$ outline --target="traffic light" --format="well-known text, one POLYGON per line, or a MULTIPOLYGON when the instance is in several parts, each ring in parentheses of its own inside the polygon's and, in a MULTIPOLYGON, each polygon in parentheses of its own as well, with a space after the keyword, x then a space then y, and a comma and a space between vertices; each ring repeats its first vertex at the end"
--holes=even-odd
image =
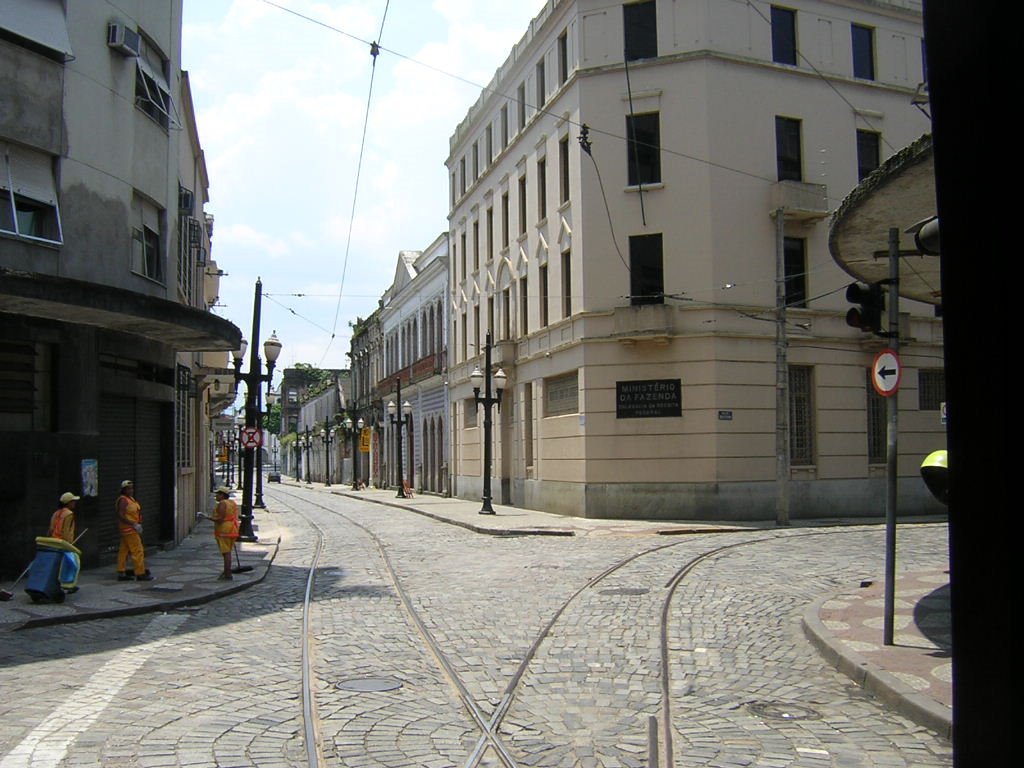
POLYGON ((846 290, 846 297, 848 301, 859 306, 850 309, 846 316, 846 321, 849 326, 868 332, 879 334, 881 330, 882 313, 885 308, 885 298, 881 284, 877 283, 864 286, 857 283, 851 283, 846 290))

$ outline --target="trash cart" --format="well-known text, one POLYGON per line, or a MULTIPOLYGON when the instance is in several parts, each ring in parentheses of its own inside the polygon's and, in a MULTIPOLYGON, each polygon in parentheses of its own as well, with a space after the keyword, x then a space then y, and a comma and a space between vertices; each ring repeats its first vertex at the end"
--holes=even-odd
POLYGON ((36 556, 30 567, 25 591, 34 603, 43 601, 64 602, 66 591, 75 590, 80 567, 80 550, 70 543, 62 539, 50 537, 36 537, 36 556))

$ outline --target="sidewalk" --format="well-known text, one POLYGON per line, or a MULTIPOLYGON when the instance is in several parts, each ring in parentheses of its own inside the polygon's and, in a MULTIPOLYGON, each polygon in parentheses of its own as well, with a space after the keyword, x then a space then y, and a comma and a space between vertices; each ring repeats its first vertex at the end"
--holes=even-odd
MULTIPOLYGON (((884 605, 882 578, 809 605, 803 616, 804 632, 826 660, 908 718, 950 738, 952 711, 948 573, 938 571, 897 573, 894 646, 882 645, 884 605)), ((24 582, 13 588, 9 583, 1 585, 15 594, 10 601, 0 603, 0 630, 24 629, 107 617, 168 610, 196 605, 243 590, 263 580, 270 570, 281 536, 287 533, 284 520, 270 510, 257 510, 255 527, 259 542, 241 544, 241 562, 254 570, 234 576, 233 581, 218 581, 221 563, 212 534, 212 524, 205 520, 176 548, 147 554, 147 565, 157 578, 151 582, 117 582, 113 566, 83 571, 79 579, 80 592, 69 596, 64 604, 33 604, 23 590, 24 582)), ((691 535, 767 528, 769 523, 740 525, 697 522, 600 520, 568 517, 494 504, 496 515, 481 515, 479 501, 428 496, 400 499, 393 490, 364 489, 354 493, 348 486, 308 485, 285 479, 284 486, 296 486, 407 510, 484 535, 509 536, 691 535)))

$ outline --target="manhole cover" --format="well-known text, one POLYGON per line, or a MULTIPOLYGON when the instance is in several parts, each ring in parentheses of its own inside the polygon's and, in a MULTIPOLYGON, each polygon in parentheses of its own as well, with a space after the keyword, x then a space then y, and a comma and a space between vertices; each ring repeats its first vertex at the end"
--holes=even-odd
POLYGON ((639 595, 648 594, 650 590, 646 588, 618 587, 620 588, 611 588, 600 590, 600 594, 609 595, 639 595))
POLYGON ((395 690, 402 687, 401 681, 391 678, 358 678, 337 682, 336 688, 343 690, 362 692, 378 692, 395 690))
POLYGON ((796 704, 777 702, 753 702, 748 704, 748 708, 755 714, 763 718, 788 721, 820 719, 820 715, 812 709, 796 704))

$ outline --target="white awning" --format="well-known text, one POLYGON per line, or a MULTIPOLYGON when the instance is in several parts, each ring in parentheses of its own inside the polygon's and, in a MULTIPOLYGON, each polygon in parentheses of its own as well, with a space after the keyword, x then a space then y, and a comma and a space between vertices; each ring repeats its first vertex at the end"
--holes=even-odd
POLYGON ((0 0, 0 28, 60 54, 66 59, 73 58, 64 12, 63 3, 58 0, 0 0))

